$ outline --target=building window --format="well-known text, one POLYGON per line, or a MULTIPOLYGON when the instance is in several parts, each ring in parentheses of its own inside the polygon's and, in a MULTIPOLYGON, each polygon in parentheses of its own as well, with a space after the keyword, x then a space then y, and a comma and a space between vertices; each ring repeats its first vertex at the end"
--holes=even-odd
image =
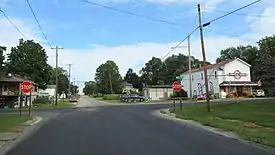
POLYGON ((215 74, 214 72, 215 75, 216 80, 217 78, 217 71, 215 71, 215 74))
POLYGON ((203 80, 203 73, 201 73, 201 80, 203 80))
POLYGON ((192 81, 194 81, 194 75, 192 75, 192 81))
POLYGON ((4 93, 5 92, 8 91, 8 85, 4 85, 3 88, 4 93))

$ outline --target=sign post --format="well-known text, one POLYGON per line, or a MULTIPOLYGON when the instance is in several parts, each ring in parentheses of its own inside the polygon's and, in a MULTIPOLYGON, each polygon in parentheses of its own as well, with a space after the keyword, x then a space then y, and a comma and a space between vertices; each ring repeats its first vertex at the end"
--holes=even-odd
MULTIPOLYGON (((22 92, 26 94, 29 93, 30 93, 30 97, 29 110, 29 117, 31 113, 31 91, 33 90, 33 86, 29 81, 25 81, 21 83, 20 89, 21 93, 22 93, 22 92)), ((27 100, 26 101, 27 103, 27 100)))
MULTIPOLYGON (((180 82, 176 81, 175 82, 174 81, 172 85, 173 91, 173 93, 178 92, 180 92, 182 88, 182 86, 180 82)), ((174 103, 173 101, 174 104, 173 105, 175 110, 175 99, 174 97, 174 103)), ((181 111, 182 109, 182 104, 180 100, 181 111)))

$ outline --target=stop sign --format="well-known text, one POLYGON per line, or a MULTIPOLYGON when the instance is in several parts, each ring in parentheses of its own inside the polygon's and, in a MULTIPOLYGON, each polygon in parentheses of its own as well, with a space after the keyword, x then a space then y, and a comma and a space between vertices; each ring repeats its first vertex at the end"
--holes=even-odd
POLYGON ((20 89, 23 93, 27 93, 31 92, 33 88, 32 84, 28 81, 25 81, 21 83, 20 89))
POLYGON ((174 83, 173 81, 172 87, 175 92, 177 92, 181 91, 182 87, 181 83, 177 81, 175 81, 174 83))

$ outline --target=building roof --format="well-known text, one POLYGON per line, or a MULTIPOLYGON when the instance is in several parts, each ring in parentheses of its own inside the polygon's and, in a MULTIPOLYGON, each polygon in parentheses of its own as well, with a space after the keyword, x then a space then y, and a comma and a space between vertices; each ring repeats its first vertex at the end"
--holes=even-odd
POLYGON ((33 82, 35 81, 25 78, 24 78, 17 74, 8 74, 6 75, 2 75, 4 76, 0 77, 0 81, 3 82, 19 82, 17 83, 21 82, 26 81, 32 82, 31 83, 36 85, 37 84, 33 82))
MULTIPOLYGON (((209 69, 221 67, 233 61, 237 60, 250 67, 251 65, 242 60, 238 58, 237 58, 233 60, 227 60, 219 62, 215 64, 209 65, 206 66, 206 69, 209 69)), ((203 71, 204 69, 204 67, 200 67, 200 68, 193 69, 192 68, 191 73, 200 72, 198 71, 203 71)), ((187 71, 182 74, 186 74, 190 72, 188 71, 187 71)))
POLYGON ((47 89, 55 89, 56 87, 56 85, 47 85, 47 89))
POLYGON ((172 88, 172 85, 148 85, 150 86, 146 86, 149 88, 172 88))
POLYGON ((243 85, 248 86, 258 86, 258 84, 254 82, 248 81, 225 81, 221 83, 220 86, 230 86, 228 85, 237 86, 245 86, 243 85))
POLYGON ((128 86, 132 86, 134 85, 125 81, 123 81, 122 84, 123 87, 128 86))

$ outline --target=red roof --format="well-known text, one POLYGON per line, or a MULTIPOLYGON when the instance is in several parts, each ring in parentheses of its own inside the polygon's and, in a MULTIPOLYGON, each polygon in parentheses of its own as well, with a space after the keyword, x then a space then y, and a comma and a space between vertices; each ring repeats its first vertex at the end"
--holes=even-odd
MULTIPOLYGON (((234 60, 227 60, 214 64, 205 66, 207 70, 208 69, 217 68, 223 66, 228 63, 232 62, 234 60)), ((201 68, 192 69, 191 72, 192 73, 202 71, 204 70, 204 67, 199 67, 201 68)), ((189 73, 189 71, 185 71, 187 72, 183 72, 185 73, 189 73)))

